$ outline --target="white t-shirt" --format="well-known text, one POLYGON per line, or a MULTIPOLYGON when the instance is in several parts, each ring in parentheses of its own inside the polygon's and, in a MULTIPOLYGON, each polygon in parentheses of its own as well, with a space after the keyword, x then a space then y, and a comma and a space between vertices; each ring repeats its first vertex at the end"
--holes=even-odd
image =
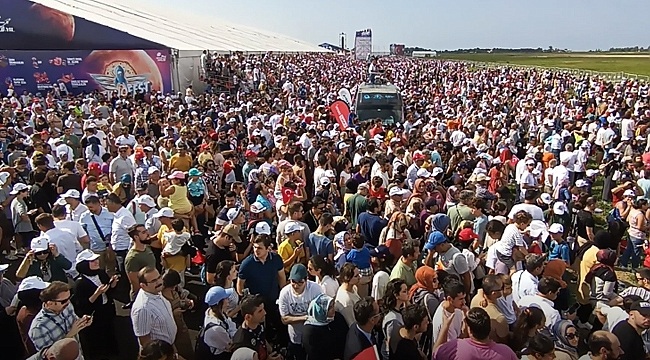
POLYGON ((346 291, 343 287, 339 287, 337 293, 335 302, 336 310, 343 315, 349 327, 350 326, 357 321, 354 318, 353 306, 361 299, 359 295, 355 292, 350 292, 346 291))
POLYGON ((323 293, 333 298, 335 298, 339 287, 339 284, 337 280, 329 276, 324 276, 320 283, 319 284, 323 293))
POLYGON ((525 270, 519 270, 512 274, 511 278, 512 282, 513 296, 513 300, 518 304, 520 299, 526 296, 533 295, 537 294, 538 290, 538 285, 539 281, 537 277, 525 270))
POLYGON ((511 210, 508 215, 508 219, 513 219, 515 214, 520 211, 524 211, 528 213, 532 216, 532 220, 537 220, 544 221, 544 217, 542 209, 538 205, 524 203, 520 203, 513 206, 511 210))
POLYGON ((545 325, 548 329, 552 329, 554 324, 555 324, 561 320, 560 312, 554 308, 554 303, 551 301, 538 295, 527 295, 520 299, 517 303, 520 308, 529 307, 533 306, 539 308, 544 312, 546 319, 545 325))
POLYGON ((204 325, 205 329, 209 324, 213 323, 218 325, 211 327, 204 332, 204 341, 206 345, 210 347, 213 352, 218 355, 228 350, 234 336, 237 330, 237 325, 229 318, 225 316, 225 322, 211 315, 209 309, 205 312, 204 325))
MULTIPOLYGON (((454 340, 458 338, 462 331, 462 325, 464 317, 463 311, 459 309, 454 310, 455 315, 449 327, 448 332, 447 341, 454 340)), ((432 320, 433 332, 433 339, 437 339, 441 330, 443 323, 444 319, 452 315, 446 311, 441 304, 436 310, 432 320)))
MULTIPOLYGON (((281 289, 278 300, 279 311, 281 316, 306 316, 309 305, 318 295, 322 294, 322 289, 317 283, 308 280, 302 294, 296 294, 291 284, 287 285, 281 289)), ((289 339, 294 344, 301 344, 304 322, 288 324, 289 339)))

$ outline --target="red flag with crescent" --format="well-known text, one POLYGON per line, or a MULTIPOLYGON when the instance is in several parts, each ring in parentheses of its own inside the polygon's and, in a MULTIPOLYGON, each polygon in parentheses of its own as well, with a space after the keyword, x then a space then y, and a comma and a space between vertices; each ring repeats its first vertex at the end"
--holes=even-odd
POLYGON ((284 187, 281 189, 282 195, 282 200, 284 204, 289 204, 293 198, 294 196, 294 190, 288 187, 284 187))

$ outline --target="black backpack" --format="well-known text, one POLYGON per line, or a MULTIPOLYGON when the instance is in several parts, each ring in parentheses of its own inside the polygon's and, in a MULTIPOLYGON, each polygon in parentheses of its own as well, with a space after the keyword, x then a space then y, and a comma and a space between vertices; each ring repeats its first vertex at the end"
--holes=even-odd
POLYGON ((221 323, 210 323, 206 326, 201 328, 198 334, 195 347, 195 358, 205 360, 219 360, 229 358, 230 353, 226 352, 217 355, 213 353, 213 348, 207 345, 204 340, 205 332, 210 329, 218 325, 228 331, 228 325, 225 321, 221 323))

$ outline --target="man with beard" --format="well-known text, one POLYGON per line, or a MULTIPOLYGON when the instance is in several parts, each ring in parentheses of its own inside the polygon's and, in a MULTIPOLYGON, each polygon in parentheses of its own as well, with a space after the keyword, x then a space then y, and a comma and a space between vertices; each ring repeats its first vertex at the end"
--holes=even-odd
MULTIPOLYGON (((149 267, 155 268, 156 264, 156 260, 154 254, 149 245, 151 241, 147 230, 143 225, 135 224, 128 229, 128 233, 133 241, 133 245, 129 250, 125 259, 125 268, 128 279, 131 286, 131 291, 130 298, 135 299, 140 289, 141 284, 139 278, 139 274, 140 270, 149 267)), ((132 302, 123 306, 128 309, 134 303, 132 302)))
POLYGON ((641 359, 641 354, 645 354, 645 348, 643 339, 641 334, 650 328, 650 303, 642 300, 634 303, 631 306, 628 320, 620 322, 613 328, 612 333, 617 336, 623 353, 620 359, 624 360, 641 359))
MULTIPOLYGON (((164 298, 161 294, 163 287, 162 277, 155 267, 147 266, 140 270, 137 275, 137 279, 140 290, 134 301, 131 316, 134 333, 138 338, 139 342, 141 348, 154 340, 161 340, 170 344, 174 343, 177 331, 177 327, 172 314, 172 310, 170 302, 164 298)), ((147 233, 143 226, 138 226, 137 230, 143 238, 147 236, 147 233)))

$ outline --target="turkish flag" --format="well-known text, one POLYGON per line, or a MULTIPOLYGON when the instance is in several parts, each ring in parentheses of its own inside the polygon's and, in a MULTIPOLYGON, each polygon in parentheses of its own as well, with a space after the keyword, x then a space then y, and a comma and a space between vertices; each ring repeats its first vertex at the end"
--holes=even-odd
POLYGON ((282 195, 282 200, 284 204, 289 204, 293 198, 294 196, 294 190, 288 187, 284 187, 281 189, 282 195))
POLYGON ((380 360, 376 345, 372 345, 374 346, 367 348, 358 354, 352 359, 355 360, 380 360))

